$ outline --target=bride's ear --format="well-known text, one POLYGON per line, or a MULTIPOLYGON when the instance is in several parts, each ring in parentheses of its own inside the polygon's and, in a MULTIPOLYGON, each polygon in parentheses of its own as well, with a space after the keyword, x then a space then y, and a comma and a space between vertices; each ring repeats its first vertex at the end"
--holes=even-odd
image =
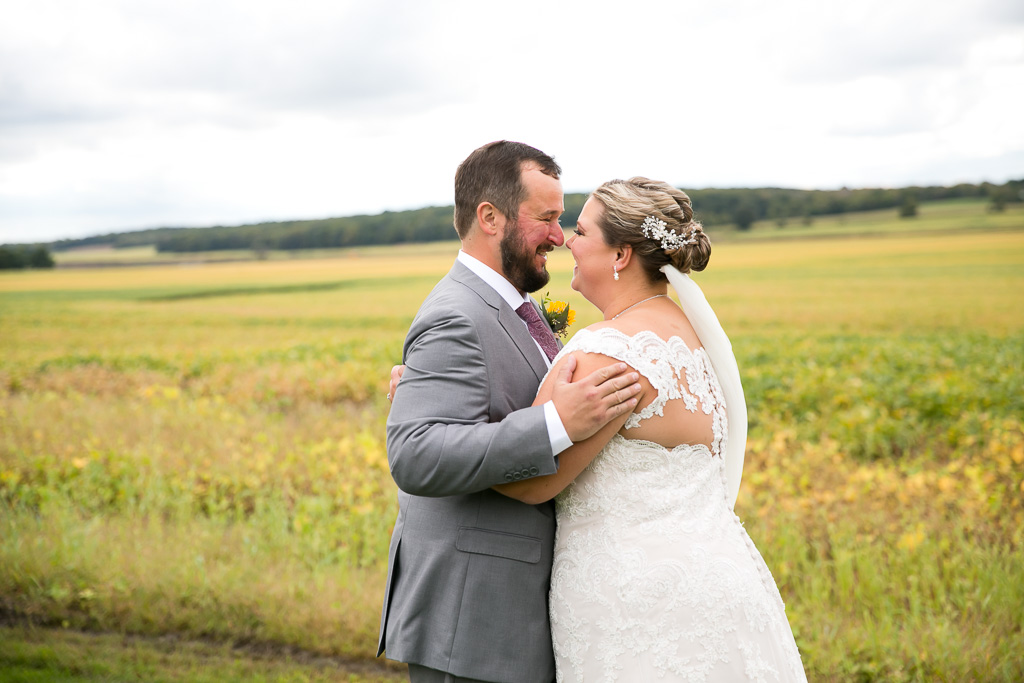
POLYGON ((477 207, 476 213, 478 225, 484 233, 492 236, 497 234, 499 229, 499 223, 503 216, 491 202, 481 202, 477 207))
POLYGON ((616 253, 616 259, 614 263, 617 271, 621 271, 627 267, 631 261, 633 252, 631 245, 627 244, 618 246, 616 253))

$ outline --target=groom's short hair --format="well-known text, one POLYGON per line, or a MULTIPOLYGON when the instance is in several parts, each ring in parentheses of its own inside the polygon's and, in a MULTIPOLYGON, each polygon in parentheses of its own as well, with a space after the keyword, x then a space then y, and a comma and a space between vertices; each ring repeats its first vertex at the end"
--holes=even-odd
POLYGON ((524 143, 502 140, 489 143, 473 151, 458 167, 455 178, 455 199, 454 224, 460 238, 465 238, 475 223, 477 206, 483 202, 490 202, 507 218, 513 220, 517 218, 520 204, 526 199, 522 178, 523 167, 528 164, 536 164, 542 172, 556 179, 560 177, 561 169, 552 157, 524 143))

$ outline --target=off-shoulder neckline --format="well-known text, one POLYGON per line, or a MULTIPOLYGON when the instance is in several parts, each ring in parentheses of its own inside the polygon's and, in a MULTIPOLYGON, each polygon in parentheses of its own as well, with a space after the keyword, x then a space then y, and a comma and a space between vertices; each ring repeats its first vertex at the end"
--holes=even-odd
POLYGON ((666 346, 672 345, 675 341, 684 347, 692 354, 700 351, 704 351, 704 347, 691 348, 679 335, 672 335, 666 340, 651 330, 641 330, 633 334, 628 334, 617 328, 608 326, 600 328, 595 330, 588 327, 577 332, 567 344, 581 335, 587 334, 596 335, 606 331, 611 332, 620 337, 630 340, 640 337, 648 337, 660 342, 666 346))

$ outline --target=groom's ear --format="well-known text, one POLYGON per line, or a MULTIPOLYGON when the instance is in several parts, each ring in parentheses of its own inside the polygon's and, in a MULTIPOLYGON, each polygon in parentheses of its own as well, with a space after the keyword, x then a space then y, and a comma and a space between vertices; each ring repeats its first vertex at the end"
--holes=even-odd
POLYGON ((499 230, 499 224, 503 216, 491 202, 481 202, 477 207, 476 213, 478 226, 485 234, 494 236, 498 234, 499 230))

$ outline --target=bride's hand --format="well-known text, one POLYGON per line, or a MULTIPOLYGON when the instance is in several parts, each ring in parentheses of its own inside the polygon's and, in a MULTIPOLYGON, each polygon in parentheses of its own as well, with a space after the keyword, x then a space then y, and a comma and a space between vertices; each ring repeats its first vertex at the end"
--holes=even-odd
POLYGON ((397 365, 392 367, 390 376, 389 389, 387 395, 387 399, 392 402, 396 393, 398 384, 405 370, 405 365, 397 365))

